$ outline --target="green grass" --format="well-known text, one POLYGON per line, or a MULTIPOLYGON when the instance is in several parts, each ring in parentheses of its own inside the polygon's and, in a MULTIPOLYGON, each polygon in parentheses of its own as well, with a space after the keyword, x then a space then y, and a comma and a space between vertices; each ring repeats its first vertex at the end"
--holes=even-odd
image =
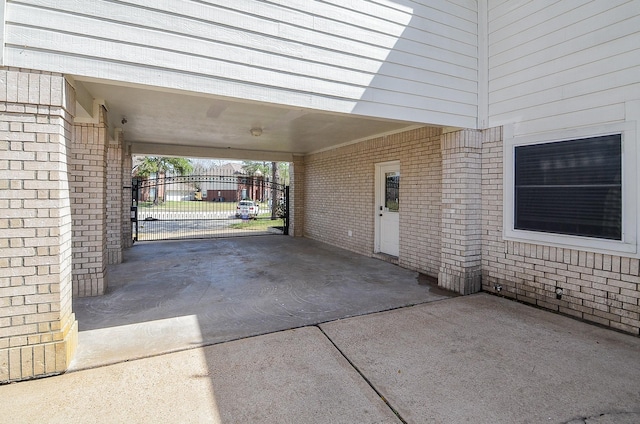
MULTIPOLYGON (((150 201, 148 202, 142 202, 138 203, 139 211, 177 212, 217 212, 236 213, 238 202, 219 202, 197 201, 171 201, 163 202, 155 205, 150 201)), ((260 217, 271 217, 271 211, 266 201, 260 204, 260 217)))
POLYGON ((280 227, 284 226, 283 219, 269 220, 271 219, 258 219, 254 220, 244 221, 240 223, 235 223, 230 225, 229 228, 236 229, 246 229, 259 230, 263 229, 265 230, 270 227, 280 227))
POLYGON ((146 210, 151 209, 159 211, 176 212, 234 212, 237 206, 237 202, 219 202, 197 201, 168 201, 154 205, 153 202, 140 202, 138 205, 141 210, 146 210))

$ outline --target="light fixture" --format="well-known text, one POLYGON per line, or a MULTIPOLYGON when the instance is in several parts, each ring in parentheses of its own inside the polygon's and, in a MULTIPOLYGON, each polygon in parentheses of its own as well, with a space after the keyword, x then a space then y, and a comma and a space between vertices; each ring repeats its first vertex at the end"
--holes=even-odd
POLYGON ((252 128, 250 130, 251 135, 257 137, 261 135, 263 131, 262 128, 256 127, 252 128))

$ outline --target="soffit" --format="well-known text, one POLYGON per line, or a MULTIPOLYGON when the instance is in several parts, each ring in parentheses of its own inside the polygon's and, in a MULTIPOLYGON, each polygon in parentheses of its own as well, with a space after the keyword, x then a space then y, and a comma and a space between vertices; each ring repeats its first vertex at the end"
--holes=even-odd
MULTIPOLYGON (((86 90, 91 97, 107 105, 110 128, 123 128, 125 141, 132 144, 163 146, 163 152, 175 150, 175 155, 180 155, 182 150, 193 152, 200 148, 210 148, 218 153, 224 149, 246 152, 246 159, 251 159, 252 152, 267 152, 297 154, 305 154, 362 139, 415 127, 415 123, 393 120, 384 120, 346 114, 326 113, 322 111, 287 107, 277 104, 248 102, 237 99, 215 97, 196 93, 161 90, 140 86, 121 85, 104 81, 74 78, 74 84, 86 90), (257 137, 250 133, 251 128, 259 128, 263 133, 257 137)), ((82 108, 77 115, 82 116, 82 108)))

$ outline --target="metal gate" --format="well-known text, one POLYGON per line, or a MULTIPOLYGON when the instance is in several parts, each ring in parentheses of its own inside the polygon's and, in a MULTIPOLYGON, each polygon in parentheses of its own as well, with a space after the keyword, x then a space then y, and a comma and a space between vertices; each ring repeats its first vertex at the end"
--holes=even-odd
POLYGON ((288 234, 288 186, 275 183, 261 176, 234 176, 212 175, 166 176, 161 175, 156 178, 134 178, 132 182, 132 195, 131 217, 133 228, 133 237, 135 241, 208 238, 276 234, 288 234))

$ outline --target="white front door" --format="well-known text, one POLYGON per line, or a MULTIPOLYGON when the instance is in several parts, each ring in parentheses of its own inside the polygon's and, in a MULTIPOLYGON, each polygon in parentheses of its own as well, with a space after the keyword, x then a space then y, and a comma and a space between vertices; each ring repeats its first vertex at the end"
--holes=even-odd
POLYGON ((382 253, 397 257, 399 254, 399 220, 400 166, 399 162, 376 164, 376 251, 382 253))

